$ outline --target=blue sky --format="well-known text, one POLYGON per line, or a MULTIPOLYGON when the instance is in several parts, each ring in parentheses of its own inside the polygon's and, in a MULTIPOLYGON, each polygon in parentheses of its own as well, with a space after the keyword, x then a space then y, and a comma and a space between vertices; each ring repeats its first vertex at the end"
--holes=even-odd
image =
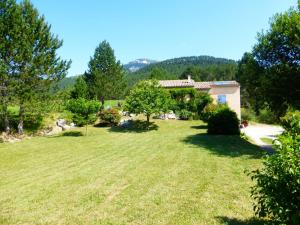
POLYGON ((246 1, 236 0, 75 0, 32 0, 33 4, 52 26, 52 31, 65 41, 58 53, 63 59, 72 59, 72 65, 69 71, 69 76, 83 73, 87 68, 88 61, 93 54, 95 47, 103 40, 108 40, 115 51, 116 57, 124 64, 138 58, 148 58, 158 60, 162 60, 176 57, 198 55, 208 55, 239 60, 245 51, 250 51, 256 40, 257 32, 268 28, 269 18, 276 13, 284 11, 291 7, 297 5, 297 0, 250 0, 246 1))

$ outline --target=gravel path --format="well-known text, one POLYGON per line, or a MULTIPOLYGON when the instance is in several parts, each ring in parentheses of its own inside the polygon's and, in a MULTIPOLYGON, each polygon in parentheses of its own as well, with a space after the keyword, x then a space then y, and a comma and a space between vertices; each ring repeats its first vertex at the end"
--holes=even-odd
POLYGON ((279 126, 262 124, 252 124, 247 127, 242 129, 242 133, 243 131, 247 137, 248 136, 255 144, 260 146, 265 150, 269 152, 273 152, 272 149, 272 145, 269 145, 265 143, 260 139, 264 137, 274 139, 283 132, 283 128, 279 126))

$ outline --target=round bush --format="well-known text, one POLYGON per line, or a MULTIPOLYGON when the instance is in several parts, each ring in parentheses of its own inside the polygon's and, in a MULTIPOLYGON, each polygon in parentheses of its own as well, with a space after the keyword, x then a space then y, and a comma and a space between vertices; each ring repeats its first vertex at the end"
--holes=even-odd
POLYGON ((116 125, 120 122, 121 116, 118 110, 114 108, 109 108, 111 109, 106 109, 101 111, 99 114, 100 119, 102 124, 115 125, 116 125))
POLYGON ((223 108, 221 108, 213 113, 208 120, 208 131, 206 131, 210 134, 234 135, 236 135, 240 134, 239 124, 239 120, 236 113, 227 107, 223 108))
POLYGON ((188 120, 192 118, 193 114, 193 113, 185 109, 183 109, 179 111, 178 115, 181 120, 188 120))

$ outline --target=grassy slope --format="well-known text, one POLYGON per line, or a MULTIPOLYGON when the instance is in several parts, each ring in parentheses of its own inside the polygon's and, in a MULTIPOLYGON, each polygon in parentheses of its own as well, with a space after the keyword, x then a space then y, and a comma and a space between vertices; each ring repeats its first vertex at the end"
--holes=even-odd
POLYGON ((89 128, 89 136, 77 137, 73 136, 40 137, 13 144, 0 144, 0 224, 135 224, 248 224, 248 220, 253 216, 251 201, 249 194, 250 179, 245 175, 244 170, 256 168, 260 164, 258 148, 235 137, 211 136, 205 136, 203 127, 197 127, 200 121, 157 121, 160 129, 147 132, 124 132, 120 130, 112 130, 108 128, 89 128))

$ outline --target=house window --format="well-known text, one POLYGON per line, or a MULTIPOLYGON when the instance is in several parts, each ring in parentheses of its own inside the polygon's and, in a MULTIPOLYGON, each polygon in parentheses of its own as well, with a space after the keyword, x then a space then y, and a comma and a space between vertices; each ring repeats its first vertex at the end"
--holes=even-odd
POLYGON ((218 95, 218 103, 221 104, 226 104, 226 95, 218 95))

